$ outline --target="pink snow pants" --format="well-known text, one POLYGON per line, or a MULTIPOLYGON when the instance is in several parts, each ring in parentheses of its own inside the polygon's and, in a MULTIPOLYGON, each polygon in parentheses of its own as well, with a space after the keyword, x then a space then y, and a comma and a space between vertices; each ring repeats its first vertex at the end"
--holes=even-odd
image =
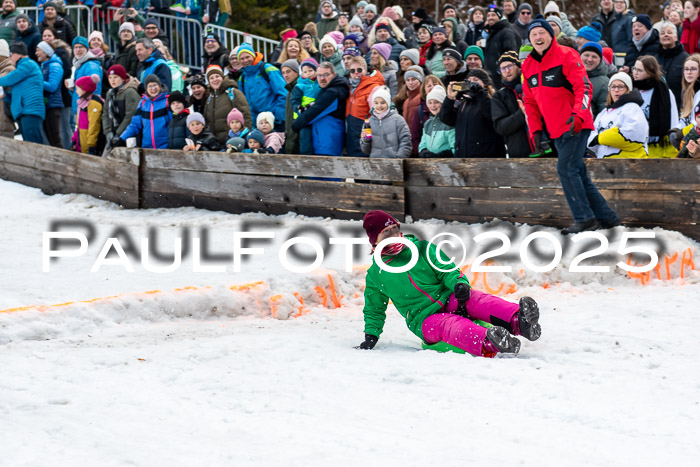
MULTIPOLYGON (((454 314, 458 305, 453 293, 442 310, 446 312, 431 315, 422 322, 422 332, 425 340, 429 345, 442 341, 464 350, 473 355, 479 356, 483 355, 483 347, 487 329, 475 323, 470 319, 454 314)), ((470 298, 466 303, 468 315, 473 319, 477 319, 510 329, 510 324, 514 316, 519 310, 519 305, 489 294, 472 289, 470 298)))

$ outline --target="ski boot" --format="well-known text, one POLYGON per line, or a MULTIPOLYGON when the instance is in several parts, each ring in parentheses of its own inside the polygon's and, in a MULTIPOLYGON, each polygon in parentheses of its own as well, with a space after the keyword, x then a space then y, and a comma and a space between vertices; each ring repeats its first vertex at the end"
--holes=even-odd
POLYGON ((519 300, 518 325, 520 335, 531 341, 537 340, 541 334, 541 327, 538 322, 539 318, 539 311, 537 303, 530 297, 525 296, 519 300))
POLYGON ((519 352, 521 344, 519 340, 508 332, 504 327, 498 326, 491 326, 486 333, 486 338, 500 353, 512 353, 516 354, 519 352))

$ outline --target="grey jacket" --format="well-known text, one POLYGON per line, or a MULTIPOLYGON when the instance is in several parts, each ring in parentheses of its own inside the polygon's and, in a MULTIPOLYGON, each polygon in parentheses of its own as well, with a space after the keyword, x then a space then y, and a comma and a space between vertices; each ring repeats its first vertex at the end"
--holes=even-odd
POLYGON ((387 115, 381 120, 376 117, 373 112, 370 118, 370 125, 372 132, 372 136, 371 141, 366 141, 361 135, 360 140, 360 145, 363 152, 371 157, 396 158, 406 158, 410 157, 412 150, 411 136, 409 128, 405 120, 397 113, 395 109, 391 109, 387 115))

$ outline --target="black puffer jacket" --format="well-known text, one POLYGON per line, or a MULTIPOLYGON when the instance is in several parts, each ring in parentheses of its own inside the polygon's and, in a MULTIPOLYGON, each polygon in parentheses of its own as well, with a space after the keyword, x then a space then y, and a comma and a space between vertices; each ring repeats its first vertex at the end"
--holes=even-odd
POLYGON ((456 134, 454 154, 456 158, 498 158, 505 157, 505 148, 502 136, 495 131, 492 120, 491 101, 483 87, 479 92, 472 94, 472 97, 463 96, 457 100, 445 99, 439 115, 441 121, 447 125, 455 127, 456 134))
POLYGON ((511 24, 503 20, 496 23, 488 28, 488 37, 484 51, 485 67, 490 73, 495 85, 496 89, 500 88, 501 84, 498 72, 498 60, 503 53, 509 50, 519 52, 521 41, 520 37, 511 24))
POLYGON ((508 149, 508 153, 511 158, 516 158, 527 157, 532 153, 528 137, 528 129, 525 116, 518 104, 517 99, 522 100, 522 86, 518 77, 516 83, 503 83, 505 86, 495 93, 491 102, 491 108, 493 123, 495 129, 497 133, 504 137, 508 149))
POLYGON ((182 150, 186 144, 185 138, 186 139, 188 131, 186 123, 189 113, 189 109, 185 109, 180 113, 173 116, 168 127, 168 149, 177 150, 182 150))
POLYGON ((667 82, 676 99, 677 107, 681 108, 683 72, 684 62, 689 55, 684 49, 680 42, 676 42, 674 48, 666 49, 659 47, 655 57, 661 66, 667 82))

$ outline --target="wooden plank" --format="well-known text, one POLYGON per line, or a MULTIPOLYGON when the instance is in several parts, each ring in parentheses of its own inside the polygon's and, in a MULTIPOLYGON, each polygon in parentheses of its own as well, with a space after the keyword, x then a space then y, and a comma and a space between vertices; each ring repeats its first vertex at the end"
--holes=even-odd
MULTIPOLYGON (((4 167, 2 174, 9 178, 12 171, 12 165, 31 169, 37 173, 50 173, 82 179, 98 184, 104 184, 114 188, 129 191, 138 189, 138 157, 134 163, 134 151, 117 153, 114 158, 110 157, 106 158, 79 154, 72 151, 12 140, 5 138, 0 138, 0 161, 4 167)), ((138 155, 138 149, 135 154, 138 155)))
POLYGON ((315 156, 281 155, 232 154, 217 152, 200 152, 196 153, 177 151, 151 150, 143 150, 147 169, 167 169, 189 171, 237 173, 252 175, 270 175, 336 178, 351 178, 382 181, 404 181, 402 159, 381 159, 315 156))
MULTIPOLYGON (((76 193, 88 194, 96 198, 114 202, 128 208, 139 208, 138 189, 117 188, 103 183, 63 174, 37 170, 33 168, 16 165, 9 165, 0 161, 0 178, 39 188, 45 193, 50 195, 59 193, 63 194, 76 193)), ((138 175, 134 167, 133 179, 137 179, 138 175)))
POLYGON ((388 185, 351 183, 296 179, 289 177, 270 177, 232 174, 182 171, 176 170, 146 169, 143 181, 143 192, 200 196, 237 201, 245 201, 261 203, 282 204, 299 207, 327 208, 334 211, 343 211, 364 212, 368 210, 381 208, 393 212, 404 212, 404 188, 388 185))
MULTIPOLYGON (((554 188, 561 188, 556 169, 556 159, 435 159, 431 160, 409 159, 405 161, 406 185, 423 186, 444 186, 448 187, 461 186, 487 187, 494 188, 504 186, 519 188, 535 187, 554 188)), ((641 190, 677 190, 700 190, 700 161, 689 159, 643 159, 607 160, 587 159, 586 163, 591 177, 599 188, 641 190)))
MULTIPOLYGON (((261 212, 272 215, 282 215, 292 212, 311 217, 325 217, 348 220, 361 220, 366 212, 365 210, 359 211, 340 210, 332 207, 314 206, 300 206, 287 203, 273 203, 254 200, 246 200, 222 198, 216 198, 200 195, 190 195, 166 193, 155 193, 144 190, 142 199, 145 207, 151 208, 162 207, 174 208, 188 206, 216 211, 222 211, 236 214, 254 212, 261 212)), ((406 219, 402 211, 388 211, 400 221, 406 219)), ((382 208, 379 205, 376 209, 382 208)), ((375 208, 367 208, 370 210, 375 208)))
MULTIPOLYGON (((571 214, 562 191, 557 189, 489 188, 407 187, 406 200, 406 213, 415 219, 432 217, 448 220, 461 220, 464 216, 487 217, 495 217, 503 219, 528 218, 535 222, 551 219, 571 219, 571 214)), ((699 191, 658 191, 600 190, 624 222, 666 223, 681 224, 696 223, 700 221, 699 191)))

